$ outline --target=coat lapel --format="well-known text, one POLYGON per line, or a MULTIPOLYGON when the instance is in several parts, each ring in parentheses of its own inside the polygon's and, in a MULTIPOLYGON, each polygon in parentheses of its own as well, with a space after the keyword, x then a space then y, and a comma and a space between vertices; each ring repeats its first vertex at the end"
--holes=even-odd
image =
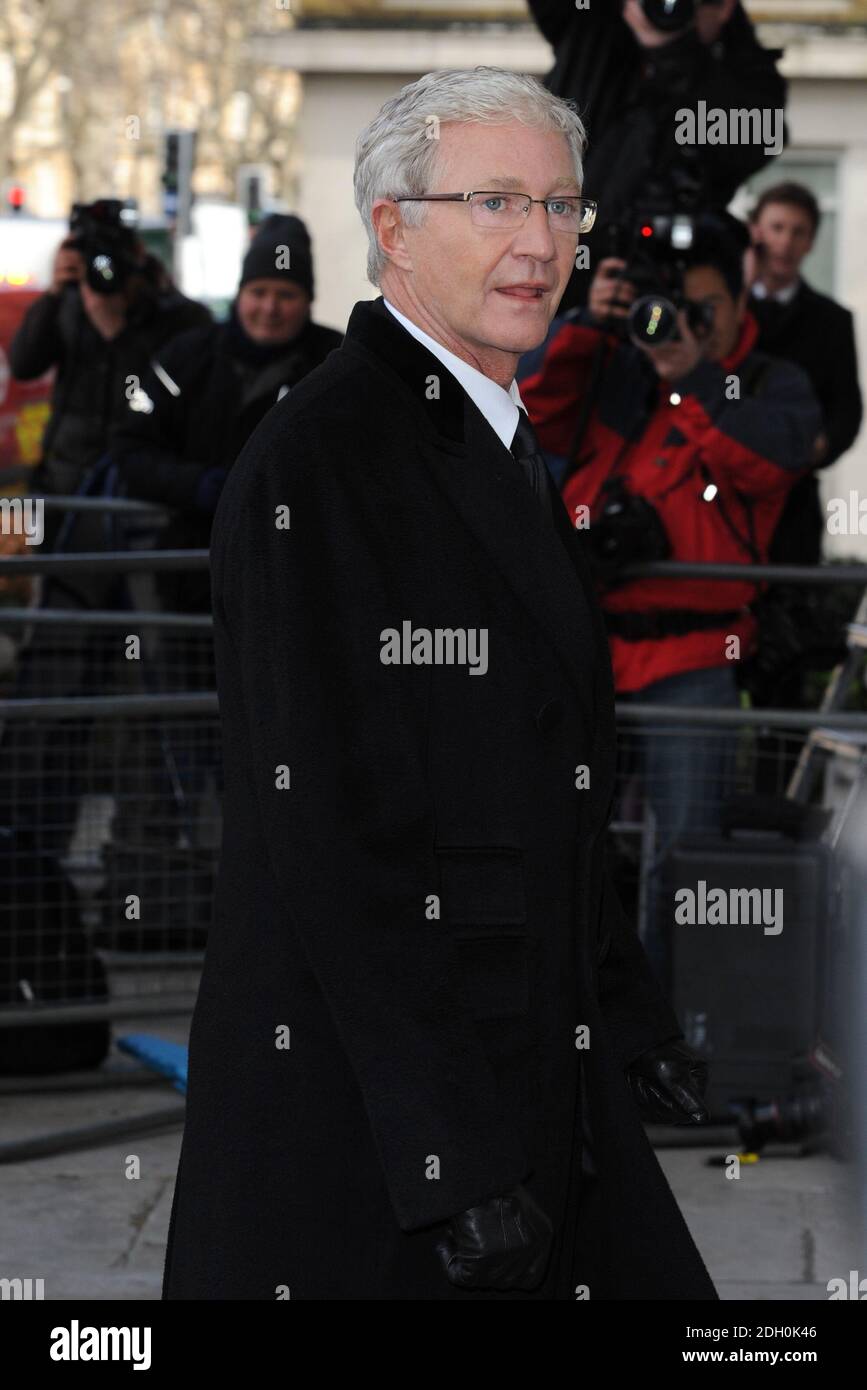
POLYGON ((578 543, 561 500, 554 489, 557 510, 554 531, 540 513, 517 463, 458 382, 431 353, 394 319, 381 300, 355 305, 348 327, 344 350, 371 352, 401 377, 423 413, 416 445, 437 483, 478 543, 554 647, 577 692, 596 743, 612 733, 613 719, 598 720, 599 709, 606 711, 611 705, 610 673, 603 626, 574 546, 578 543), (605 669, 600 669, 599 640, 603 645, 605 669), (429 390, 432 376, 437 379, 438 393, 429 390))
POLYGON ((423 452, 424 459, 460 517, 558 653, 583 702, 588 716, 593 717, 592 696, 594 638, 585 597, 576 570, 557 535, 543 518, 517 464, 469 398, 465 397, 465 446, 459 451, 428 446, 423 452))

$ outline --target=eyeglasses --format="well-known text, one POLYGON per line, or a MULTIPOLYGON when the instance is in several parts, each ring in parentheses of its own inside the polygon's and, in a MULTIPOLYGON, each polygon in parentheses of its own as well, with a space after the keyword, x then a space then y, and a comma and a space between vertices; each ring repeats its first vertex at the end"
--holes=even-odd
POLYGON ((472 223, 482 228, 504 231, 518 230, 524 225, 532 203, 540 203, 545 206, 550 230, 573 236, 589 232, 595 223, 598 203, 576 196, 562 196, 536 200, 525 194, 497 191, 470 191, 462 193, 441 193, 394 198, 393 202, 417 201, 465 202, 469 204, 472 223))

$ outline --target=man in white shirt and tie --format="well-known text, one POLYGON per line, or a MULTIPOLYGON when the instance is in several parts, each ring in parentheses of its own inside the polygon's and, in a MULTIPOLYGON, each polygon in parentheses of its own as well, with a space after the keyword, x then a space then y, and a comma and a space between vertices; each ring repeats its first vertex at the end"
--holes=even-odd
POLYGON ((354 194, 369 237, 368 276, 382 297, 355 304, 342 346, 271 411, 229 473, 210 541, 215 645, 224 753, 223 852, 214 918, 191 1035, 187 1119, 168 1239, 165 1298, 317 1299, 716 1299, 715 1290, 644 1132, 642 1120, 701 1123, 706 1070, 691 1053, 605 871, 604 845, 615 785, 614 704, 607 640, 580 543, 540 457, 513 378, 520 355, 543 341, 595 207, 582 196, 583 127, 575 109, 521 74, 485 68, 428 74, 392 96, 358 139, 354 194), (482 679, 468 679, 468 637, 483 633, 488 655, 482 679))

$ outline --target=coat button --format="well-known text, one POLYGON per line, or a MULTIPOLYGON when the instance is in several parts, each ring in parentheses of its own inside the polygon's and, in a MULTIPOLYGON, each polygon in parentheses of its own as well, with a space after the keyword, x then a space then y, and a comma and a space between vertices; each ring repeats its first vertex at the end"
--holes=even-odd
POLYGON ((545 733, 551 732, 562 721, 564 714, 564 706, 562 701, 558 699, 552 699, 541 706, 535 717, 535 723, 540 732, 545 733))

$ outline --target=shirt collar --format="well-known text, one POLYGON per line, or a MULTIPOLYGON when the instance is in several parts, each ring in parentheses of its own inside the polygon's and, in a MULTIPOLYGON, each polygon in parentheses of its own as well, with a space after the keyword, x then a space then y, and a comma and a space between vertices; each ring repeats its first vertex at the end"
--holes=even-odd
POLYGON ((385 306, 410 334, 428 348, 459 382, 505 446, 511 447, 519 417, 519 409, 526 411, 515 378, 511 383, 508 391, 447 349, 399 311, 383 296, 385 306))
POLYGON ((766 300, 770 299, 784 305, 790 303, 795 296, 800 286, 800 279, 798 278, 782 289, 770 294, 767 288, 762 281, 757 281, 752 285, 751 293, 760 300, 766 300))

